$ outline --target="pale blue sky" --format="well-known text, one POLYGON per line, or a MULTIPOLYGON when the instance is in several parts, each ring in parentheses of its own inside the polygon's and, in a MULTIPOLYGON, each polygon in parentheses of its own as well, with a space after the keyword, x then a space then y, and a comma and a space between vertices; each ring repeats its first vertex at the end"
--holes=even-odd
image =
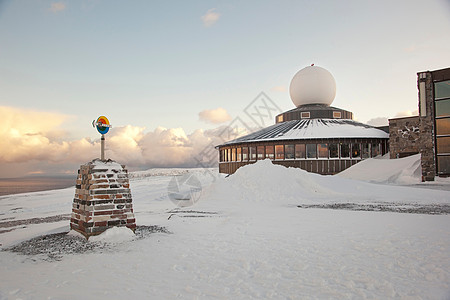
POLYGON ((59 1, 25 1, 2 1, 0 5, 0 105, 67 115, 62 129, 66 131, 65 139, 72 140, 84 137, 99 138, 89 122, 100 115, 106 115, 115 126, 133 125, 151 131, 160 126, 171 128, 182 127, 187 134, 199 128, 210 129, 217 126, 200 121, 198 113, 206 109, 224 108, 235 118, 263 90, 284 110, 294 108, 288 93, 289 82, 297 71, 313 63, 329 70, 337 81, 337 94, 333 105, 352 111, 357 119, 364 122, 377 117, 392 117, 401 111, 417 109, 416 72, 445 68, 450 66, 450 4, 449 0, 371 1, 126 1, 87 0, 59 1), (208 11, 218 14, 216 22, 207 27, 201 19, 208 11))

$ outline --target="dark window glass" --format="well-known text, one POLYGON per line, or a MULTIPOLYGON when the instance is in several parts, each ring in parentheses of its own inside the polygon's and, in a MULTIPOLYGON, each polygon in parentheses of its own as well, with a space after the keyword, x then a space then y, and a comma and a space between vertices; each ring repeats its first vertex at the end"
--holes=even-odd
POLYGON ((307 158, 317 158, 317 145, 315 144, 306 144, 306 152, 307 158))
POLYGON ((365 159, 370 157, 370 144, 366 143, 363 143, 362 146, 362 158, 365 159))
POLYGON ((318 157, 321 158, 328 158, 328 145, 326 144, 318 144, 318 157))
POLYGON ((232 153, 232 161, 236 161, 236 148, 232 148, 234 149, 231 149, 232 153))
POLYGON ((276 145, 275 148, 275 159, 280 159, 280 160, 284 159, 284 146, 282 145, 276 145))
POLYGON ((247 161, 248 159, 248 147, 243 147, 242 150, 242 159, 243 161, 247 161))
POLYGON ((348 144, 340 144, 341 153, 341 157, 344 158, 349 158, 350 156, 350 145, 348 144))
POLYGON ((241 161, 242 157, 241 156, 241 150, 242 152, 241 148, 237 148, 237 161, 241 161))
POLYGON ((257 157, 256 148, 255 146, 251 146, 250 148, 249 146, 250 156, 250 160, 256 160, 257 157))
POLYGON ((274 158, 274 146, 266 146, 265 149, 265 158, 275 159, 274 158))
POLYGON ((450 156, 439 156, 437 157, 438 161, 438 167, 437 165, 438 173, 441 174, 450 174, 450 156))
POLYGON ((380 155, 381 151, 380 153, 380 144, 372 144, 371 147, 371 151, 372 157, 376 157, 376 156, 380 155))
POLYGON ((449 135, 450 133, 450 118, 445 118, 443 119, 436 119, 436 134, 439 135, 449 135))
POLYGON ((339 156, 338 149, 338 145, 336 144, 329 144, 329 157, 332 158, 338 158, 339 156))
POLYGON ((437 101, 435 102, 436 116, 437 117, 441 117, 450 116, 450 99, 445 99, 447 100, 443 100, 437 101))
POLYGON ((361 156, 360 148, 360 144, 352 144, 351 147, 352 151, 351 156, 353 158, 360 158, 361 156))
POLYGON ((257 159, 259 160, 263 160, 264 158, 264 146, 257 146, 257 159))
POLYGON ((295 157, 295 150, 294 145, 285 145, 285 158, 288 159, 294 159, 295 157))
POLYGON ((295 146, 295 158, 298 159, 304 159, 305 157, 306 152, 305 149, 305 144, 298 144, 296 145, 295 146))
POLYGON ((436 82, 434 86, 435 88, 435 99, 446 98, 450 97, 450 80, 446 80, 448 81, 436 82))
POLYGON ((436 138, 437 144, 437 153, 440 154, 446 153, 450 153, 450 137, 438 137, 436 138))

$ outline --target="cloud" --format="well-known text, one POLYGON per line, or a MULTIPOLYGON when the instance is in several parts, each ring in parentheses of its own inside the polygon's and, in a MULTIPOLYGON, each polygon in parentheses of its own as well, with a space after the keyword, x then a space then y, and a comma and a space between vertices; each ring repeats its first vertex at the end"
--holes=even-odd
POLYGON ((394 118, 407 117, 414 116, 418 116, 418 110, 411 111, 409 110, 405 110, 407 111, 402 111, 397 113, 394 117, 394 118))
POLYGON ((66 4, 62 2, 53 2, 52 4, 51 2, 50 11, 52 11, 54 13, 59 13, 57 12, 64 11, 66 8, 66 4))
POLYGON ((220 108, 209 110, 204 110, 199 113, 199 120, 214 124, 218 124, 226 122, 231 120, 231 117, 225 109, 221 107, 218 107, 220 108))
POLYGON ((367 121, 368 126, 369 125, 378 127, 379 126, 388 126, 388 118, 384 117, 377 117, 379 118, 374 118, 367 121))
POLYGON ((287 90, 286 86, 280 85, 281 86, 276 86, 271 88, 272 91, 279 92, 286 92, 287 90))
POLYGON ((214 11, 217 9, 213 8, 208 10, 205 15, 204 14, 201 18, 205 27, 209 27, 215 24, 219 19, 221 15, 219 15, 221 14, 214 11))

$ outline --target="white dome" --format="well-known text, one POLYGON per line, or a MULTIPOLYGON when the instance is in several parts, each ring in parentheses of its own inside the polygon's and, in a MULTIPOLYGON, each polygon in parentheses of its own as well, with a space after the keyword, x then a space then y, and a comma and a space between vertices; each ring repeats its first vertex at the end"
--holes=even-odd
POLYGON ((323 68, 312 65, 302 69, 295 74, 290 84, 290 98, 297 107, 307 104, 320 104, 331 105, 335 97, 336 91, 336 83, 334 78, 330 72, 323 68))

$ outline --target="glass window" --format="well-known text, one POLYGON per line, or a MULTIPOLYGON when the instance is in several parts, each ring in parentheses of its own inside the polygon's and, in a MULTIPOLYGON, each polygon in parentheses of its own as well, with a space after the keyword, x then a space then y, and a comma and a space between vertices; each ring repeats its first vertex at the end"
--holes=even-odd
POLYGON ((365 159, 370 157, 370 144, 367 143, 363 143, 362 146, 362 158, 365 159))
POLYGON ((265 158, 275 159, 274 158, 274 146, 266 146, 265 149, 265 158))
POLYGON ((372 157, 376 157, 376 156, 380 155, 380 144, 373 144, 372 143, 371 148, 372 152, 371 150, 372 157))
POLYGON ((321 158, 328 158, 328 145, 326 144, 319 144, 317 145, 318 149, 318 157, 321 158))
POLYGON ((277 115, 277 123, 283 122, 283 115, 279 115, 278 117, 277 115))
POLYGON ((436 119, 436 134, 439 135, 450 135, 450 118, 446 118, 442 119, 436 119))
POLYGON ((448 81, 437 82, 434 84, 435 90, 435 99, 446 98, 450 97, 450 80, 446 80, 448 81))
POLYGON ((255 146, 251 146, 250 148, 249 146, 249 150, 250 154, 249 153, 250 160, 256 160, 257 156, 256 148, 255 146))
POLYGON ((219 153, 219 161, 222 162, 223 160, 223 150, 220 150, 219 153))
POLYGON ((241 150, 242 152, 241 148, 237 148, 237 161, 241 161, 242 159, 241 154, 241 150))
POLYGON ((329 157, 332 158, 337 158, 339 157, 338 146, 337 144, 329 144, 329 157))
POLYGON ((352 144, 351 146, 352 152, 351 157, 354 158, 360 158, 361 154, 360 149, 360 145, 358 144, 352 144))
POLYGON ((264 146, 257 146, 257 159, 259 160, 263 160, 264 158, 264 146))
POLYGON ((295 157, 295 150, 294 145, 285 145, 285 158, 288 159, 294 159, 295 157))
POLYGON ((341 112, 338 112, 334 111, 333 114, 333 118, 341 118, 341 112))
POLYGON ((302 120, 304 118, 310 118, 310 112, 301 112, 301 116, 302 120))
POLYGON ((295 147, 295 158, 298 159, 304 159, 305 157, 306 152, 305 149, 305 144, 296 144, 295 147))
POLYGON ((227 160, 228 162, 231 161, 231 149, 227 149, 227 160))
POLYGON ((437 153, 440 154, 446 153, 450 153, 450 137, 438 137, 436 138, 437 144, 437 153))
POLYGON ((242 150, 242 159, 243 161, 247 161, 248 159, 248 147, 243 147, 242 150))
POLYGON ((437 157, 438 163, 437 167, 439 175, 440 174, 450 174, 450 156, 439 156, 437 157))
POLYGON ((447 100, 443 100, 437 101, 435 102, 436 116, 437 117, 441 117, 450 116, 450 99, 445 99, 447 100))
POLYGON ((231 149, 232 157, 232 161, 236 161, 236 148, 232 148, 234 149, 231 149))
POLYGON ((280 159, 280 160, 284 159, 284 145, 275 145, 275 159, 280 159))
POLYGON ((306 144, 306 152, 307 158, 316 158, 317 156, 317 145, 315 144, 306 144))
POLYGON ((340 144, 340 151, 341 149, 340 153, 342 158, 349 158, 350 156, 350 145, 348 144, 340 144))

